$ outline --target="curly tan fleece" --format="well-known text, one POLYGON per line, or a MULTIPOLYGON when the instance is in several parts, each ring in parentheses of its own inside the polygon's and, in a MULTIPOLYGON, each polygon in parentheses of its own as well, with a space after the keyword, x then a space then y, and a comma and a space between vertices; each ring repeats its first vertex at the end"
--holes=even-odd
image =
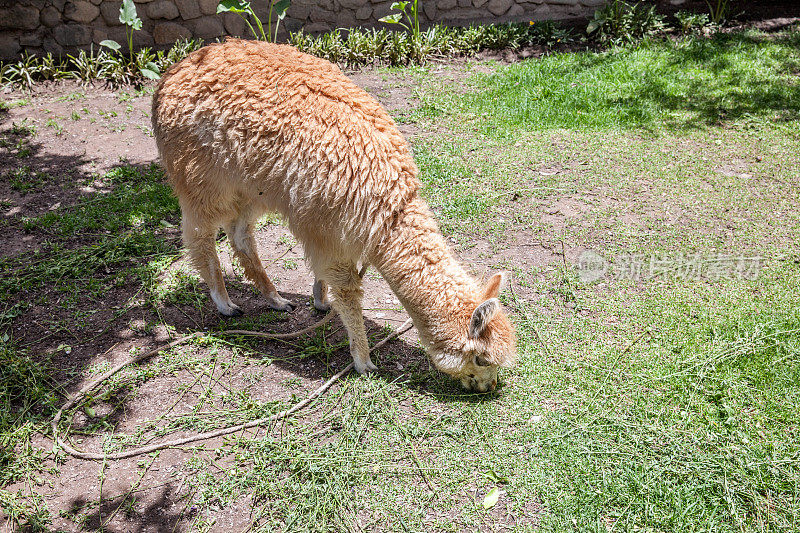
POLYGON ((361 372, 376 368, 370 360, 361 307, 362 288, 356 265, 360 261, 375 265, 411 316, 436 367, 462 381, 466 387, 480 390, 495 387, 497 366, 510 366, 515 358, 515 331, 495 299, 505 277, 497 273, 483 288, 455 261, 419 191, 418 171, 408 145, 385 110, 330 62, 301 53, 289 46, 232 39, 197 50, 165 73, 154 95, 152 119, 159 152, 182 209, 184 241, 193 262, 209 286, 213 299, 223 314, 236 314, 239 308, 228 298, 214 244, 219 228, 224 228, 247 276, 255 282, 273 308, 290 309, 291 303, 279 296, 257 257, 252 224, 267 211, 280 213, 305 249, 306 256, 319 281, 315 287, 315 306, 325 306, 326 284, 334 296, 332 304, 347 327, 356 368, 361 372))

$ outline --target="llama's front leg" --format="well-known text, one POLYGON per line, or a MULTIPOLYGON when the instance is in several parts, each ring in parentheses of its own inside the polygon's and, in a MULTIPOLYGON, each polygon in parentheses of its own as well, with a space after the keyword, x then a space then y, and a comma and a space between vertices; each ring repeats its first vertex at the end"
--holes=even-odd
POLYGON ((361 305, 363 294, 361 279, 354 264, 341 265, 328 269, 326 279, 330 286, 334 297, 332 303, 334 309, 339 315, 347 330, 355 369, 361 374, 378 369, 370 359, 368 340, 366 334, 361 305))

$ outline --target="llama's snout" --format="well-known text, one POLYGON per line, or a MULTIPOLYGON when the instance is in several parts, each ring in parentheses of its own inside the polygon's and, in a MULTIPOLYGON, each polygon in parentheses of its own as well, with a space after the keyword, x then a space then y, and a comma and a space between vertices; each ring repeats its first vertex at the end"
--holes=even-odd
POLYGON ((482 373, 471 373, 465 376, 461 377, 460 381, 463 388, 468 391, 483 393, 496 390, 497 384, 497 375, 498 371, 497 367, 486 368, 482 373))

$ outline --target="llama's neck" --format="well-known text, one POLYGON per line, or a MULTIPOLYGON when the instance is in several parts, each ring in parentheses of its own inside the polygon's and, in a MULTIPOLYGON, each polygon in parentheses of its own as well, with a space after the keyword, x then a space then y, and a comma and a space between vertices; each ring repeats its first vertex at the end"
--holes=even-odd
POLYGON ((420 335, 420 339, 426 347, 444 342, 451 342, 460 337, 459 331, 466 332, 470 314, 477 304, 476 298, 478 291, 475 281, 465 271, 453 256, 423 200, 417 197, 411 200, 400 214, 390 231, 383 238, 370 255, 370 262, 376 267, 398 297, 413 320, 420 335))

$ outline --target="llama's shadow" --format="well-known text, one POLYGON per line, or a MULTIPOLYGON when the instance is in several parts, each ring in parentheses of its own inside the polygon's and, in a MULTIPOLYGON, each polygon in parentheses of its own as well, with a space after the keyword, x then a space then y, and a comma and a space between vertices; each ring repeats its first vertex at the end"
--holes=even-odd
MULTIPOLYGON (((504 384, 502 376, 495 391, 484 393, 471 393, 464 390, 459 382, 435 369, 427 355, 417 342, 413 327, 409 332, 394 338, 373 353, 370 357, 379 369, 369 374, 370 378, 383 380, 387 383, 396 384, 446 403, 461 402, 479 403, 492 400, 503 392, 504 384)), ((301 378, 314 382, 326 379, 352 362, 346 330, 333 310, 333 316, 329 323, 295 340, 295 357, 275 358, 276 352, 287 352, 286 346, 273 340, 241 337, 235 341, 240 347, 256 348, 263 357, 274 358, 274 364, 301 378)), ((267 307, 259 296, 236 300, 245 312, 242 317, 232 318, 217 316, 209 320, 209 331, 223 333, 227 330, 249 329, 255 324, 266 322, 270 327, 264 332, 289 333, 310 327, 326 315, 312 308, 308 294, 282 292, 281 294, 297 305, 294 311, 287 313, 273 311, 267 307)), ((364 322, 371 347, 383 340, 401 326, 388 327, 365 317, 364 322)), ((358 375, 352 370, 351 375, 358 375)))

